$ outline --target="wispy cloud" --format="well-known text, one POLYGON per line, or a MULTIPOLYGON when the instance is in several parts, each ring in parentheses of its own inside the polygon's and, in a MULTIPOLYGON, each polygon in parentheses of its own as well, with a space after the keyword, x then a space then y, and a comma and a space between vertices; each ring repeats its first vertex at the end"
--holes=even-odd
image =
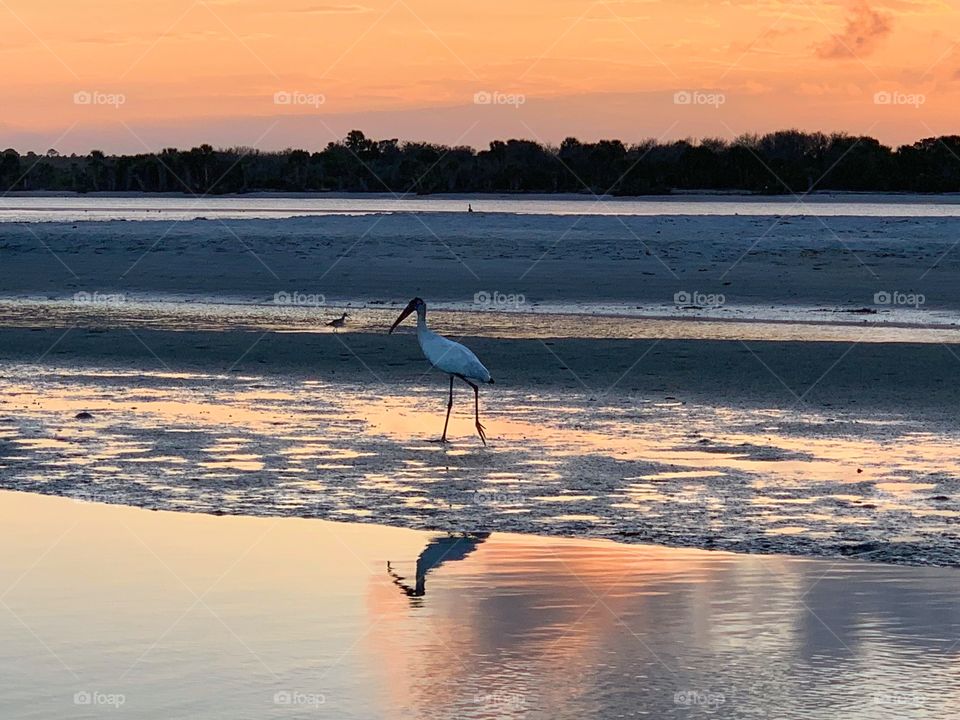
POLYGON ((890 17, 872 8, 866 0, 855 0, 851 7, 851 13, 847 20, 843 32, 834 34, 824 43, 817 47, 817 56, 826 59, 839 59, 862 58, 875 51, 883 39, 892 32, 892 23, 890 17))

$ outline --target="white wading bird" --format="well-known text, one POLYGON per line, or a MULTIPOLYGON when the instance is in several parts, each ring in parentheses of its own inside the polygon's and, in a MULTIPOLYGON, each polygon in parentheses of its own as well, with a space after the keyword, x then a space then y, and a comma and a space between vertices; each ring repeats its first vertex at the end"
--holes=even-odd
POLYGON ((389 330, 390 335, 398 325, 413 312, 417 311, 417 336, 422 351, 432 366, 450 375, 449 399, 443 433, 440 442, 447 442, 446 433, 453 402, 453 386, 455 377, 461 379, 473 388, 475 395, 475 427, 484 445, 486 445, 484 428, 479 419, 479 387, 473 381, 485 383, 495 383, 489 372, 472 351, 463 345, 441 336, 428 329, 426 322, 426 304, 421 298, 413 298, 389 330))

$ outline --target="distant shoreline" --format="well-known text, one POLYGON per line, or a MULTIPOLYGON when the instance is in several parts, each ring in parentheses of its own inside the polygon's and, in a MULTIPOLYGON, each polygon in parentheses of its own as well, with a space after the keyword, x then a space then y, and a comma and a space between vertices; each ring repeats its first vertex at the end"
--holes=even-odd
POLYGON ((341 140, 329 142, 322 150, 259 151, 249 147, 215 148, 208 143, 189 149, 167 147, 158 152, 108 154, 96 149, 85 155, 61 155, 56 149, 23 155, 11 147, 0 153, 0 186, 12 191, 129 192, 246 193, 250 191, 386 193, 429 195, 440 193, 538 193, 594 197, 593 192, 624 197, 662 196, 707 189, 720 194, 801 195, 816 191, 960 193, 960 136, 926 137, 908 145, 889 147, 870 137, 785 130, 761 135, 745 135, 731 141, 716 139, 661 141, 650 139, 636 145, 608 139, 584 143, 570 136, 557 146, 524 139, 495 140, 486 149, 430 143, 368 138, 361 130, 352 130, 341 140))

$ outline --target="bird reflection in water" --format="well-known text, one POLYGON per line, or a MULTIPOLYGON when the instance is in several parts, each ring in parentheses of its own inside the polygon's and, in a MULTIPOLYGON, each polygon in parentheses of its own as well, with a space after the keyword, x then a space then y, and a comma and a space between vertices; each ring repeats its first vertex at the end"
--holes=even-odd
POLYGON ((409 578, 397 572, 396 563, 387 560, 387 571, 395 583, 409 598, 422 598, 425 594, 425 581, 427 573, 437 568, 444 563, 463 559, 476 550, 477 546, 485 541, 490 536, 490 532, 469 532, 471 533, 449 534, 432 538, 416 560, 414 584, 410 585, 409 578))

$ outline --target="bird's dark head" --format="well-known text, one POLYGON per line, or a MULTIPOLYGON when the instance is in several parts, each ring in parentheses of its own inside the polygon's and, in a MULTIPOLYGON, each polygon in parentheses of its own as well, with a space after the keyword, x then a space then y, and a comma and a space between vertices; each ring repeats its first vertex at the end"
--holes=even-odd
POLYGON ((407 305, 390 329, 388 334, 392 334, 395 328, 405 319, 414 312, 421 313, 426 311, 426 304, 420 297, 414 297, 407 305))

